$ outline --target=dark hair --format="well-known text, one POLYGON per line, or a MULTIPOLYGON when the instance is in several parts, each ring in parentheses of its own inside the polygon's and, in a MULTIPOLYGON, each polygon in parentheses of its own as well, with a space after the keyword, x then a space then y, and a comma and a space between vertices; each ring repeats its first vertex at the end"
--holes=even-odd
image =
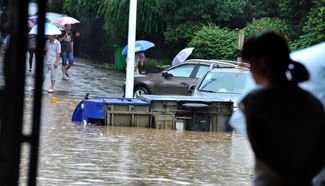
POLYGON ((271 78, 285 77, 285 73, 289 70, 291 73, 292 78, 290 81, 294 83, 305 81, 309 79, 309 74, 305 66, 297 62, 292 61, 289 56, 290 52, 287 42, 284 37, 279 34, 275 32, 269 31, 271 32, 263 32, 256 35, 248 39, 244 44, 242 54, 242 58, 251 61, 257 60, 263 58, 267 66, 271 72, 271 78))

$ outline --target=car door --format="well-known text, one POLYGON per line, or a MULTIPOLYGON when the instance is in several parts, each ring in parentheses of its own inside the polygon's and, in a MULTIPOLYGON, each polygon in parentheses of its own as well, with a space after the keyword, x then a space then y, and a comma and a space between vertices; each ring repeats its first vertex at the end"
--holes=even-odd
POLYGON ((196 86, 199 78, 200 78, 200 76, 210 68, 210 66, 206 64, 198 64, 194 70, 193 71, 191 78, 189 78, 189 80, 188 84, 191 85, 196 86))
POLYGON ((162 76, 162 80, 158 82, 155 83, 154 92, 159 95, 188 95, 188 90, 190 79, 191 76, 197 64, 196 64, 190 63, 192 64, 186 64, 178 65, 177 67, 169 69, 167 73, 167 76, 165 77, 162 76))

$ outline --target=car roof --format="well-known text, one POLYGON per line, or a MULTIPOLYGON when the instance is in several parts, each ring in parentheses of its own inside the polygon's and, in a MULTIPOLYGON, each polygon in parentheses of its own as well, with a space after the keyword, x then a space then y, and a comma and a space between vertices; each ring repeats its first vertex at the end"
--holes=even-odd
POLYGON ((251 66, 247 63, 234 61, 224 60, 214 59, 210 60, 202 59, 190 59, 188 60, 187 60, 183 63, 197 63, 210 65, 213 64, 217 64, 219 68, 220 67, 235 67, 240 66, 247 67, 251 66))
POLYGON ((229 72, 236 73, 247 73, 251 72, 247 69, 230 68, 229 68, 214 68, 209 71, 213 73, 218 72, 224 72, 231 73, 229 72))

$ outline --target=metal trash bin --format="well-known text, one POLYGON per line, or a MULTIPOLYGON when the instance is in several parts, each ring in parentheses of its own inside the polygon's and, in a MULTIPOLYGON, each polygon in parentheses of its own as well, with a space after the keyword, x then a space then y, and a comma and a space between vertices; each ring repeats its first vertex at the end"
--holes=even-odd
MULTIPOLYGON (((233 102, 225 101, 219 98, 212 98, 185 96, 171 96, 149 95, 141 95, 140 99, 150 104, 150 111, 155 115, 166 115, 175 114, 175 120, 182 120, 185 125, 185 130, 207 131, 220 132, 225 132, 229 130, 226 127, 227 121, 230 117, 233 111, 233 102)), ((156 126, 156 123, 152 124, 156 126)))
POLYGON ((150 127, 150 123, 152 114, 149 110, 149 104, 136 98, 104 98, 104 99, 106 103, 106 120, 107 126, 114 126, 135 127, 139 127, 146 128, 150 127))

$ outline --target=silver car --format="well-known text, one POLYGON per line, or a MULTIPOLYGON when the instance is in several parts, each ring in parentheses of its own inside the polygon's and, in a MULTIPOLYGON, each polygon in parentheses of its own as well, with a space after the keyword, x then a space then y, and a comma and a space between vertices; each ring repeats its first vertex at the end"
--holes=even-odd
POLYGON ((234 102, 234 107, 237 108, 238 104, 237 99, 240 95, 243 92, 247 77, 249 76, 249 72, 248 68, 212 68, 204 73, 198 81, 197 85, 194 89, 194 86, 190 86, 189 92, 192 92, 192 96, 201 97, 215 97, 234 102))

